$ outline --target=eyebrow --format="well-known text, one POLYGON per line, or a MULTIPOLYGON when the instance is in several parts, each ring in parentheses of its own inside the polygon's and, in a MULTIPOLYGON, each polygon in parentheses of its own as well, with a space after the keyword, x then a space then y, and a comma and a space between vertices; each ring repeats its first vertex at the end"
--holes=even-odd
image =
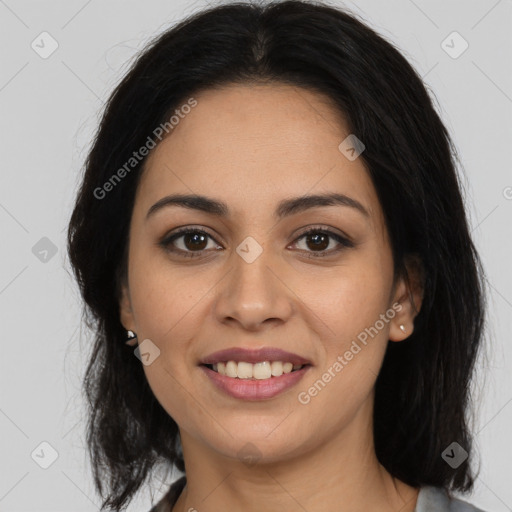
MULTIPOLYGON (((337 193, 309 195, 282 200, 277 207, 274 216, 280 219, 317 207, 332 206, 343 206, 352 208, 369 218, 370 214, 360 202, 346 195, 337 193)), ((201 195, 189 194, 176 194, 164 197, 151 206, 146 215, 146 220, 158 211, 170 206, 176 206, 203 212, 220 217, 227 218, 230 214, 228 205, 221 201, 201 195)))

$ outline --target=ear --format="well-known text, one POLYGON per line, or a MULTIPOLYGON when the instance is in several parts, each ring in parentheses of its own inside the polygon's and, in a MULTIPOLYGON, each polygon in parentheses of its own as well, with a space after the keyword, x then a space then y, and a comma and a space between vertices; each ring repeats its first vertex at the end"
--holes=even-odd
POLYGON ((120 319, 121 323, 126 330, 130 330, 136 332, 134 317, 131 302, 128 285, 125 281, 120 287, 119 309, 120 319))
POLYGON ((425 277, 423 265, 420 258, 415 255, 407 255, 405 263, 408 274, 399 278, 395 288, 393 304, 400 303, 401 309, 395 308, 396 314, 390 322, 389 340, 397 342, 402 341, 410 336, 414 329, 414 319, 419 312, 423 301, 425 277), (401 324, 404 327, 405 331, 400 328, 401 324))

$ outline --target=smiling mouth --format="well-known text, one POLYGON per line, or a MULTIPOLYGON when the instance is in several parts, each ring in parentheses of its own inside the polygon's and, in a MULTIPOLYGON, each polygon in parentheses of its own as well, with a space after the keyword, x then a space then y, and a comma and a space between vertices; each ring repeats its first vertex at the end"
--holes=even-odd
POLYGON ((306 364, 293 365, 291 362, 273 361, 262 361, 254 364, 242 361, 237 362, 231 360, 224 362, 220 362, 213 364, 202 365, 221 375, 235 379, 248 380, 264 380, 279 377, 284 374, 292 373, 310 365, 306 364))

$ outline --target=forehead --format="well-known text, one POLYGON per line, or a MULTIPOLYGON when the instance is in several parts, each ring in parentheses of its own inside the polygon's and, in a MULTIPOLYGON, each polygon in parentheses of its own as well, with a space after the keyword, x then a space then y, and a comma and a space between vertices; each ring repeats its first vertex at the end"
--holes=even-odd
POLYGON ((362 203, 370 212, 379 213, 378 199, 362 158, 351 161, 337 147, 350 133, 342 114, 326 96, 291 85, 234 85, 202 92, 194 96, 197 104, 188 114, 183 115, 170 134, 148 156, 138 190, 138 198, 147 208, 167 194, 178 192, 188 194, 193 193, 216 197, 223 200, 237 217, 252 216, 261 211, 270 212, 285 197, 337 192, 350 196, 362 203))

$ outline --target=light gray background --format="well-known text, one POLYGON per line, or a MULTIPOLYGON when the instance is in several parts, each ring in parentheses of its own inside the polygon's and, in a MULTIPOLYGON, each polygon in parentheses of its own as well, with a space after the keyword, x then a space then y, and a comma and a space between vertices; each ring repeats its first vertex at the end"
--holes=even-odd
MULTIPOLYGON (((0 302, 2 339, 0 417, 0 511, 93 511, 99 508, 84 447, 81 378, 85 367, 86 337, 80 338, 80 302, 65 252, 65 234, 81 168, 95 130, 102 105, 127 68, 127 62, 152 37, 203 6, 207 2, 86 0, 46 1, 0 0, 0 110, 1 159, 0 214, 1 243, 0 302), (58 459, 47 469, 40 468, 30 455, 45 440, 58 452, 58 459), (45 60, 31 48, 31 44, 45 30, 58 42, 59 48, 45 60), (31 248, 45 236, 58 248, 55 256, 35 255, 31 248)), ((512 0, 451 1, 399 0, 390 1, 366 0, 342 4, 363 16, 371 26, 396 43, 422 75, 439 102, 439 110, 458 147, 467 173, 467 199, 473 234, 487 270, 491 292, 486 357, 479 360, 477 417, 474 428, 481 467, 474 494, 465 498, 492 512, 512 510, 511 426, 512 422, 512 351, 510 340, 512 309, 511 232, 512 196, 511 147, 512 77, 512 0), (440 45, 455 30, 470 44, 467 50, 455 60, 440 45)), ((157 500, 171 483, 169 479, 142 492, 128 511, 149 511, 152 491, 157 500)), ((460 41, 447 39, 454 52, 461 48, 460 41)), ((39 448, 40 461, 49 456, 49 449, 39 448)))

